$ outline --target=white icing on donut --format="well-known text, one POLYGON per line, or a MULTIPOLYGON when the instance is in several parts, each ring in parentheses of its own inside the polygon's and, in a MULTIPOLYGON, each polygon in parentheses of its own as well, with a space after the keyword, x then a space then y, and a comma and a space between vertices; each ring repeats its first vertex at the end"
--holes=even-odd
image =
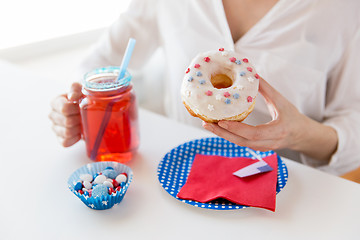
POLYGON ((199 54, 193 59, 183 80, 181 90, 182 99, 186 105, 192 109, 196 114, 200 114, 214 120, 219 120, 236 116, 248 110, 252 104, 258 92, 259 78, 255 70, 248 60, 235 52, 229 51, 222 51, 211 51, 199 54), (231 85, 224 88, 215 88, 211 81, 212 77, 220 74, 228 76, 232 81, 231 85))

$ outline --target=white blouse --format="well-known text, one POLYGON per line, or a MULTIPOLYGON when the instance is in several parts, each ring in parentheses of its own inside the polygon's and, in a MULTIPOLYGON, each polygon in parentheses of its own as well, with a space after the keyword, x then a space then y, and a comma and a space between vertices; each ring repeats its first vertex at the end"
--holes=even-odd
MULTIPOLYGON (((285 150, 285 156, 334 174, 343 174, 360 165, 360 87, 360 13, 360 0, 281 0, 254 26, 234 44, 221 0, 134 0, 127 11, 119 17, 82 65, 85 72, 95 67, 120 64, 128 40, 131 36, 137 40, 129 68, 138 69, 142 67, 159 47, 163 48, 165 57, 165 66, 158 66, 165 69, 166 74, 163 80, 153 78, 155 87, 160 81, 164 88, 163 99, 167 115, 182 122, 199 126, 202 121, 189 115, 181 101, 180 88, 185 71, 192 58, 200 52, 217 49, 221 47, 238 52, 249 58, 260 75, 297 107, 300 112, 315 120, 331 126, 336 130, 339 138, 337 152, 333 155, 329 165, 319 166, 318 162, 304 155, 285 150)), ((259 124, 271 120, 262 97, 258 97, 255 109, 245 121, 250 124, 259 124)))

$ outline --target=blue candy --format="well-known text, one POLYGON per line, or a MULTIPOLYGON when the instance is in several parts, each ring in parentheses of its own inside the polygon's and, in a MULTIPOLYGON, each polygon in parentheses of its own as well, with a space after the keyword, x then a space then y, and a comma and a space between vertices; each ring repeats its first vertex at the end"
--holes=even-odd
POLYGON ((108 187, 102 184, 99 184, 94 187, 93 188, 92 193, 92 197, 95 197, 108 196, 108 187))
POLYGON ((83 187, 81 182, 77 182, 74 187, 74 190, 77 191, 81 190, 83 187))
POLYGON ((95 173, 93 177, 94 180, 99 174, 100 173, 95 173))
POLYGON ((117 175, 118 175, 116 171, 111 169, 106 169, 102 171, 102 174, 108 178, 115 179, 117 175))

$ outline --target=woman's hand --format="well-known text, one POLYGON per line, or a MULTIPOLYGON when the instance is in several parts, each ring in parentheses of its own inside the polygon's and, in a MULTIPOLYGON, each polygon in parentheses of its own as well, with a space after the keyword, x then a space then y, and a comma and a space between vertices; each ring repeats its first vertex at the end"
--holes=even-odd
POLYGON ((79 107, 78 102, 82 95, 81 91, 82 87, 80 83, 73 83, 69 92, 67 95, 65 94, 59 96, 54 99, 51 104, 52 110, 49 115, 50 120, 52 120, 53 124, 53 130, 56 134, 61 144, 65 147, 71 146, 81 139, 81 121, 79 107))
POLYGON ((281 149, 286 148, 301 152, 315 159, 324 161, 328 161, 333 153, 336 151, 338 139, 336 131, 332 128, 324 125, 309 118, 302 114, 284 97, 269 84, 264 79, 260 78, 259 87, 259 91, 264 97, 273 120, 265 124, 254 126, 248 125, 244 123, 233 121, 221 121, 217 124, 202 123, 204 128, 227 140, 241 146, 245 146, 257 150, 263 151, 281 149))

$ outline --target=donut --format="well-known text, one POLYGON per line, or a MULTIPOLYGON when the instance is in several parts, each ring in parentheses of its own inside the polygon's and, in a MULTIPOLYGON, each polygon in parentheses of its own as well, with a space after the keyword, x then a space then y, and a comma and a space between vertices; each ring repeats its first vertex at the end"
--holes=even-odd
POLYGON ((183 103, 190 114, 201 119, 206 122, 215 123, 221 120, 227 120, 242 121, 251 113, 254 108, 259 86, 259 77, 254 68, 250 63, 248 59, 241 56, 237 53, 232 51, 226 51, 222 48, 198 54, 191 62, 190 65, 186 70, 182 83, 181 90, 181 96, 183 103))

